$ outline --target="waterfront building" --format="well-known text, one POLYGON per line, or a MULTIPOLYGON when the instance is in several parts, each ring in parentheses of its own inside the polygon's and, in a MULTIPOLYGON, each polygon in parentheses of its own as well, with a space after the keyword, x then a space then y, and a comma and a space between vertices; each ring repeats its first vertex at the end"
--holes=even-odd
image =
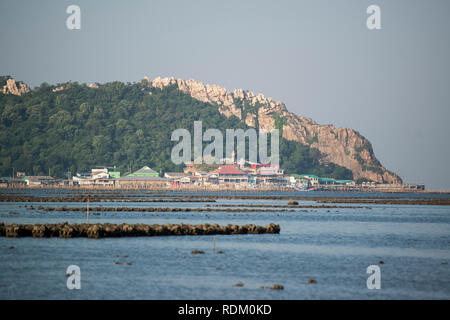
POLYGON ((318 179, 319 185, 334 185, 336 184, 336 180, 332 178, 328 178, 320 177, 318 179))
POLYGON ((319 184, 319 177, 317 175, 311 174, 302 174, 299 176, 306 178, 311 186, 318 186, 319 184))
POLYGON ((351 180, 342 180, 336 179, 338 180, 335 180, 337 185, 351 186, 355 186, 356 185, 355 181, 351 180))
POLYGON ((127 177, 137 177, 141 176, 146 177, 152 176, 153 177, 159 177, 159 173, 155 171, 149 167, 147 166, 145 166, 140 169, 134 172, 127 175, 127 177))
POLYGON ((300 187, 309 187, 309 180, 306 178, 298 174, 292 174, 288 176, 287 177, 286 179, 289 185, 300 187))
POLYGON ((164 178, 168 179, 169 183, 173 186, 186 185, 191 184, 191 178, 192 176, 183 172, 167 172, 164 174, 164 178))
POLYGON ((22 179, 28 187, 29 186, 33 186, 50 185, 56 185, 58 182, 58 180, 50 176, 24 176, 22 179))
POLYGON ((244 183, 248 183, 248 175, 243 171, 239 169, 238 169, 236 165, 222 165, 217 169, 212 171, 211 173, 213 176, 217 176, 217 184, 233 183, 240 184, 244 183))
POLYGON ((127 186, 135 188, 163 187, 170 183, 170 180, 159 176, 159 173, 147 166, 145 166, 140 169, 117 179, 118 184, 122 186, 127 186))
POLYGON ((109 171, 109 167, 98 167, 91 169, 91 172, 81 172, 76 174, 72 179, 73 184, 84 186, 112 186, 116 183, 114 179, 118 176, 120 177, 120 172, 109 171), (114 172, 114 178, 110 173, 114 172))
POLYGON ((122 177, 117 180, 119 185, 122 186, 136 188, 148 188, 163 187, 167 186, 171 181, 166 178, 158 177, 150 175, 144 176, 146 175, 136 176, 129 175, 122 177))
POLYGON ((256 175, 256 184, 259 185, 275 186, 275 187, 279 186, 283 186, 287 185, 287 181, 285 177, 284 176, 284 171, 277 166, 267 165, 262 165, 264 166, 260 166, 259 172, 260 173, 256 175))

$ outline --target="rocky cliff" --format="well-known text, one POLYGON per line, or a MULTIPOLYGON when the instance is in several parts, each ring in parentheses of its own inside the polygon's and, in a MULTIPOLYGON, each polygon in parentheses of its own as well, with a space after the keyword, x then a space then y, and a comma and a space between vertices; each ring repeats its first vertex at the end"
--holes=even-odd
POLYGON ((353 173, 355 180, 363 178, 382 183, 402 183, 401 177, 385 169, 376 158, 371 145, 369 141, 354 130, 345 128, 337 128, 332 125, 320 125, 311 119, 296 115, 288 111, 284 103, 275 101, 262 95, 236 88, 233 92, 228 91, 220 86, 204 84, 194 80, 187 80, 171 78, 156 78, 152 80, 145 76, 144 81, 148 82, 149 86, 161 89, 166 86, 175 85, 183 92, 200 101, 217 104, 220 113, 228 117, 234 116, 245 122, 247 125, 269 131, 275 128, 282 128, 282 134, 284 138, 318 149, 322 155, 321 161, 324 163, 331 162, 350 169, 353 173))
POLYGON ((1 92, 4 94, 8 94, 19 95, 19 96, 22 94, 27 93, 31 90, 30 89, 26 84, 21 81, 17 81, 9 77, 5 77, 5 79, 1 79, 2 84, 0 87, 1 92))

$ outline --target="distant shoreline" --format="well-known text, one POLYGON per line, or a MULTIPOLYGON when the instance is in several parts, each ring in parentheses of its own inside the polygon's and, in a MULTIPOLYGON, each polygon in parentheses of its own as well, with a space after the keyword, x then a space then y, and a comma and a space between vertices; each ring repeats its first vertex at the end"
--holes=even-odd
POLYGON ((296 190, 291 188, 273 188, 269 187, 265 188, 233 187, 226 186, 210 188, 210 187, 191 186, 187 187, 149 187, 141 188, 143 187, 117 186, 41 186, 22 186, 0 187, 0 191, 3 190, 77 190, 81 191, 98 190, 123 191, 162 191, 160 192, 169 191, 205 191, 210 192, 233 191, 271 192, 281 192, 304 193, 330 192, 351 193, 356 193, 360 192, 369 193, 391 193, 400 194, 405 193, 409 194, 413 193, 422 194, 450 194, 450 190, 408 190, 363 188, 356 190, 347 190, 343 189, 337 190, 324 190, 320 189, 307 191, 296 190))

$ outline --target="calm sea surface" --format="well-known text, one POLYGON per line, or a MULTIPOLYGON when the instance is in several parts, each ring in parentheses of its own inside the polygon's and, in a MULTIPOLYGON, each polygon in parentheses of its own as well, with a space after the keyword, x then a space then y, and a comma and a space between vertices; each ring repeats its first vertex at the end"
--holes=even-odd
MULTIPOLYGON (((70 239, 0 238, 0 299, 450 299, 450 206, 335 204, 362 208, 328 208, 298 209, 294 212, 104 212, 90 216, 90 222, 166 224, 170 223, 201 224, 280 224, 281 234, 255 235, 228 235, 216 236, 216 253, 213 249, 213 236, 183 236, 93 239, 81 238, 70 239), (81 290, 68 290, 66 284, 66 270, 69 265, 78 265, 81 270, 81 290), (381 270, 381 290, 367 290, 367 266, 377 264, 381 270), (285 287, 282 291, 260 288, 278 283, 285 287), (205 254, 190 254, 195 249, 204 250, 205 254), (308 284, 307 279, 315 279, 318 283, 308 284), (233 287, 240 281, 245 287, 233 287)), ((44 212, 37 207, 83 207, 85 203, 52 202, 32 203, 0 202, 0 223, 30 223, 85 222, 85 212, 44 212)), ((288 200, 263 200, 217 199, 214 203, 196 202, 91 202, 89 206, 168 207, 182 207, 199 208, 219 205, 286 205, 288 200)), ((322 192, 282 193, 241 193, 223 192, 222 195, 240 195, 303 196, 308 198, 299 201, 301 205, 317 205, 313 199, 318 196, 347 197, 394 197, 403 199, 423 197, 447 197, 447 195, 326 193, 322 192)), ((70 192, 36 190, 32 191, 20 190, 14 194, 49 196, 68 196, 70 192)), ((201 193, 178 192, 181 196, 201 193)), ((140 192, 129 192, 136 195, 140 192)))

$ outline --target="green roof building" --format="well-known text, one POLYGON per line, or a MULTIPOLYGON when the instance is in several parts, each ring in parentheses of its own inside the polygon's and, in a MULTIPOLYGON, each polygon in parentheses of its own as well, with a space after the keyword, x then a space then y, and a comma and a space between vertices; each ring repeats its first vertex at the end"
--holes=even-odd
POLYGON ((159 173, 155 171, 149 167, 147 166, 145 166, 140 169, 134 172, 127 175, 127 177, 137 177, 141 176, 148 177, 150 176, 155 177, 159 177, 159 173))

